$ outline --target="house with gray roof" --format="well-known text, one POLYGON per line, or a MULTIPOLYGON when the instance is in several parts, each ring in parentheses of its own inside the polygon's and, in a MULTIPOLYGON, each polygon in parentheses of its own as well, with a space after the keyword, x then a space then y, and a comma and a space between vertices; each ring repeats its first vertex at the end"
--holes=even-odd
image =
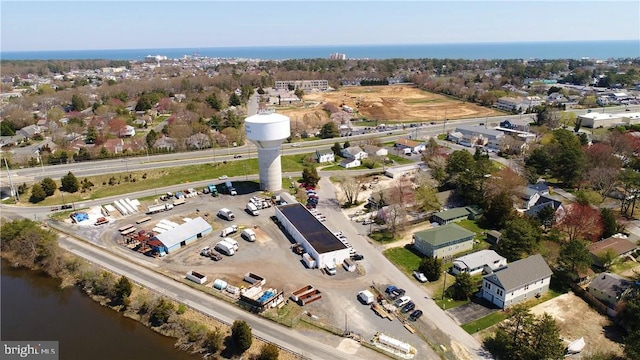
POLYGON ((320 149, 316 150, 316 158, 318 163, 322 163, 333 162, 335 161, 335 155, 332 150, 318 150, 320 149))
MULTIPOLYGON (((611 273, 600 273, 589 284, 587 291, 610 309, 615 310, 620 301, 633 288, 633 282, 618 275, 611 273)), ((609 315, 616 316, 615 312, 609 315)))
POLYGON ((352 146, 341 150, 341 154, 344 158, 351 159, 361 160, 367 158, 368 154, 362 150, 359 146, 352 146))
POLYGON ((458 253, 471 250, 473 246, 474 233, 456 224, 446 224, 448 225, 437 226, 431 229, 417 232, 413 234, 414 244, 414 248, 426 256, 444 258, 449 258, 458 253))
POLYGON ((453 265, 451 269, 451 272, 456 275, 465 272, 473 276, 474 275, 482 273, 489 273, 507 265, 507 259, 501 256, 492 250, 482 250, 457 258, 453 261, 453 265))
POLYGON ((519 260, 509 264, 483 277, 482 287, 480 292, 482 297, 486 299, 498 307, 504 309, 512 306, 520 302, 539 296, 548 291, 552 272, 546 262, 539 253, 524 259, 519 260))
POLYGON ((457 140, 461 145, 472 146, 477 145, 486 147, 495 150, 500 150, 502 146, 502 142, 505 137, 505 133, 494 129, 490 129, 478 126, 461 125, 456 127, 455 132, 461 134, 462 139, 457 140))

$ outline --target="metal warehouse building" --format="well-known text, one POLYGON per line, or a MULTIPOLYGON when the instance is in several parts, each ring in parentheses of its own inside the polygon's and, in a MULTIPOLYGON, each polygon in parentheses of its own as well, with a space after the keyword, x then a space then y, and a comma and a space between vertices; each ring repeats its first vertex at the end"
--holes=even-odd
POLYGON ((276 217, 289 234, 292 236, 316 262, 317 266, 321 268, 329 264, 333 264, 340 265, 344 260, 350 258, 349 250, 324 224, 317 219, 300 203, 295 203, 276 207, 275 211, 276 217))
POLYGON ((170 253, 212 232, 212 227, 201 216, 190 221, 184 223, 172 229, 160 234, 158 234, 153 238, 158 240, 162 244, 160 245, 156 243, 158 247, 156 250, 162 255, 163 251, 166 254, 170 253))

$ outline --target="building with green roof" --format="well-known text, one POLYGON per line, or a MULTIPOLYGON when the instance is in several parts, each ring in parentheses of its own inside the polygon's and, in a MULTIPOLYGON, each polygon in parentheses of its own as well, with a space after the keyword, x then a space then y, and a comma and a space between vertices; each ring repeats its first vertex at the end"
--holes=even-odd
POLYGON ((450 223, 460 221, 466 219, 470 219, 472 220, 482 213, 482 211, 479 207, 471 205, 471 206, 453 208, 433 214, 431 218, 431 222, 436 222, 441 225, 449 224, 450 223))
POLYGON ((471 250, 473 246, 474 233, 456 224, 451 223, 449 224, 435 227, 431 229, 414 233, 413 237, 414 241, 414 248, 426 256, 444 258, 448 258, 460 252, 471 250))

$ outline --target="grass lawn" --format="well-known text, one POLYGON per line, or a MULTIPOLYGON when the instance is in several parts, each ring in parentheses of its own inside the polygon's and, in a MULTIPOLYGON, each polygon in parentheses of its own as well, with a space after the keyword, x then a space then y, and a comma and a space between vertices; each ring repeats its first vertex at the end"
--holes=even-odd
MULTIPOLYGON (((52 196, 37 204, 41 206, 48 206, 58 204, 76 202, 84 200, 100 198, 139 191, 204 180, 211 180, 215 183, 219 183, 218 177, 225 175, 229 177, 258 174, 258 159, 246 159, 246 160, 230 161, 226 163, 206 164, 193 165, 161 169, 150 171, 132 171, 128 174, 124 173, 110 174, 88 177, 86 178, 94 184, 93 189, 85 192, 69 193, 62 194, 58 191, 52 196), (113 185, 109 185, 110 180, 113 185), (64 202, 62 197, 64 194, 64 202)), ((310 154, 298 154, 282 157, 282 172, 288 172, 303 171, 303 159, 310 154)), ((30 190, 23 197, 22 204, 28 204, 28 197, 30 190)), ((78 181, 82 181, 86 177, 79 177, 78 181)), ((288 181, 285 188, 289 187, 288 181)))
POLYGON ((394 164, 401 165, 410 164, 414 163, 414 161, 408 158, 396 155, 389 154, 388 157, 389 159, 394 161, 396 163, 394 164))
POLYGON ((507 318, 508 318, 508 314, 502 311, 498 311, 472 322, 462 325, 461 327, 470 334, 473 334, 479 331, 483 330, 492 326, 499 323, 507 318))
POLYGON ((477 220, 473 220, 465 219, 456 223, 458 224, 458 225, 466 229, 475 233, 477 239, 484 239, 487 237, 486 236, 485 232, 489 230, 482 228, 478 225, 477 220))
POLYGON ((397 240, 390 232, 385 229, 381 230, 376 231, 369 235, 370 238, 375 241, 381 244, 393 242, 397 240))
POLYGON ((388 249, 383 252, 383 255, 388 259, 402 271, 410 277, 414 270, 418 269, 421 259, 418 255, 407 249, 402 247, 398 248, 394 248, 388 249))

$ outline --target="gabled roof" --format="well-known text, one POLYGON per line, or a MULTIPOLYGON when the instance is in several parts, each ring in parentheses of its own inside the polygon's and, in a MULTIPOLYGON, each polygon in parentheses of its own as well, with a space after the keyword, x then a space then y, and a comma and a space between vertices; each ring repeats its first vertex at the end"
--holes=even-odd
POLYGON ((459 207, 450 209, 433 214, 443 220, 448 221, 460 218, 466 216, 470 214, 478 214, 482 212, 481 209, 474 206, 469 206, 465 207, 459 207))
POLYGON ((332 150, 323 150, 317 149, 316 152, 317 155, 335 155, 332 150))
POLYGON ((398 144, 403 145, 408 147, 412 147, 412 148, 417 146, 422 145, 422 143, 415 141, 407 139, 398 139, 397 141, 396 139, 396 144, 398 144))
POLYGON ((546 262, 539 253, 509 264, 507 266, 492 273, 484 276, 484 280, 488 281, 498 286, 507 292, 511 292, 528 284, 536 282, 551 276, 552 272, 546 262))
POLYGON ((594 278, 589 285, 589 289, 590 288, 600 291, 617 300, 619 300, 623 293, 632 286, 632 282, 618 275, 610 273, 601 273, 594 278))
POLYGON ((159 240, 163 243, 165 247, 170 248, 189 238, 190 238, 198 234, 211 229, 211 225, 206 222, 201 216, 188 222, 182 224, 177 227, 155 236, 159 240))
POLYGON ((452 224, 437 226, 431 229, 414 233, 414 237, 416 237, 423 241, 428 243, 435 247, 437 247, 457 240, 475 236, 476 234, 456 224, 452 224))
POLYGON ((535 204, 529 210, 525 211, 525 214, 534 217, 543 209, 548 206, 550 206, 556 211, 562 206, 561 202, 547 197, 541 196, 535 204))
POLYGON ((611 237, 591 244, 587 247, 590 253, 595 256, 599 256, 603 253, 611 249, 617 257, 621 255, 629 252, 637 248, 637 245, 626 239, 622 238, 617 238, 611 237))

